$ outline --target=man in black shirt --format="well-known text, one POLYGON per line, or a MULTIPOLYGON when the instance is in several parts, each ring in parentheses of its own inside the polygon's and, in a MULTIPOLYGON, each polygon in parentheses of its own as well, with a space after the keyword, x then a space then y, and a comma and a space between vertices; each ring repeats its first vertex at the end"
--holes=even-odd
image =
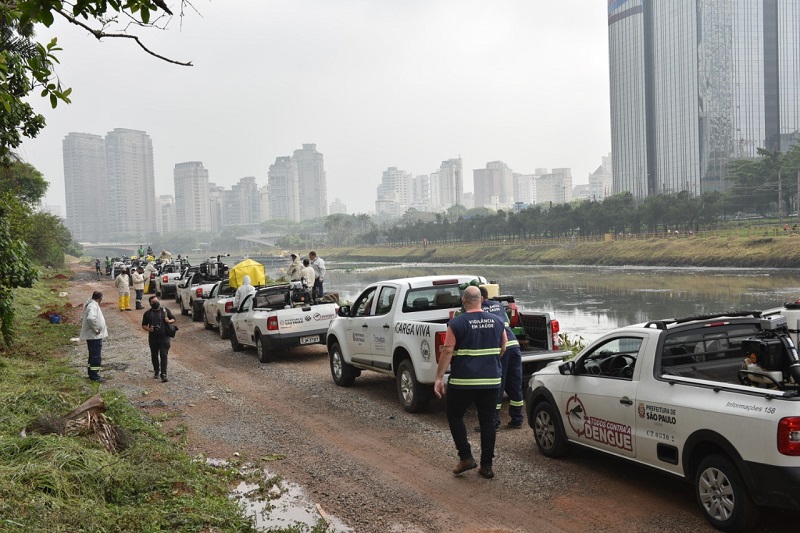
POLYGON ((151 352, 151 356, 154 372, 154 378, 160 378, 162 382, 167 382, 167 366, 168 354, 170 347, 170 338, 167 325, 175 324, 175 318, 169 309, 161 307, 158 297, 154 295, 149 298, 150 309, 144 313, 142 321, 142 329, 149 332, 149 344, 151 352))

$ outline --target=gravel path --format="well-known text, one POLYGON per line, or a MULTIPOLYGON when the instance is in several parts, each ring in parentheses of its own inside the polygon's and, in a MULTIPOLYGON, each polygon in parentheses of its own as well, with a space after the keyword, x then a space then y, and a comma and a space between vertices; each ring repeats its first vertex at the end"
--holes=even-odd
MULTIPOLYGON (((303 487, 313 501, 357 532, 514 532, 518 531, 671 532, 715 531, 707 525, 695 503, 690 486, 677 479, 597 453, 577 449, 565 460, 549 460, 538 453, 530 429, 499 431, 495 463, 496 479, 484 480, 474 470, 456 478, 450 470, 458 461, 445 419, 443 402, 433 401, 428 412, 414 415, 404 412, 397 401, 393 379, 365 371, 352 388, 336 387, 331 378, 324 346, 307 347, 278 355, 272 363, 260 364, 253 349, 234 353, 227 341, 180 314, 172 300, 162 302, 176 313, 180 329, 170 352, 169 383, 153 380, 146 333, 140 329, 141 311, 119 312, 116 308, 116 292, 109 278, 96 279, 90 269, 79 269, 71 284, 69 300, 79 306, 95 288, 105 292, 103 307, 111 336, 104 345, 102 375, 111 379, 100 388, 122 388, 134 404, 154 416, 167 411, 178 415, 165 424, 184 424, 188 429, 188 452, 226 460, 236 453, 248 460, 282 453, 286 459, 269 463, 270 471, 303 487)), ((766 510, 761 531, 794 531, 800 514, 766 510)), ((73 349, 72 360, 77 372, 85 373, 85 345, 73 349)), ((469 413, 468 427, 477 426, 475 413, 469 413)))

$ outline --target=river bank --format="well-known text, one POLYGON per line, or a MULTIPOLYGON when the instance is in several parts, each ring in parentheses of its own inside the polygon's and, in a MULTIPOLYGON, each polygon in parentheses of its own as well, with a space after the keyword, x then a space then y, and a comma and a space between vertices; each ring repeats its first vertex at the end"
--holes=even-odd
POLYGON ((436 243, 405 245, 335 247, 320 249, 319 253, 323 258, 344 262, 387 262, 454 263, 527 265, 531 264, 550 265, 559 264, 597 266, 724 267, 777 268, 800 268, 800 236, 796 235, 782 236, 739 237, 735 236, 632 239, 586 242, 566 239, 559 241, 513 241, 450 243, 436 243))

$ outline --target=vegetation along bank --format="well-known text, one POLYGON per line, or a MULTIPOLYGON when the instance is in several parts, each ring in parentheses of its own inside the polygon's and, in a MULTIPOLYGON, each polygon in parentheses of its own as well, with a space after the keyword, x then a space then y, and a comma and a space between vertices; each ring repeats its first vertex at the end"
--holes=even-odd
POLYGON ((800 235, 794 234, 766 235, 754 233, 748 236, 721 234, 673 237, 659 236, 644 238, 616 238, 587 241, 567 239, 530 241, 512 240, 454 243, 418 243, 402 245, 337 247, 319 251, 322 257, 340 262, 401 262, 536 265, 637 266, 692 267, 800 268, 800 235))

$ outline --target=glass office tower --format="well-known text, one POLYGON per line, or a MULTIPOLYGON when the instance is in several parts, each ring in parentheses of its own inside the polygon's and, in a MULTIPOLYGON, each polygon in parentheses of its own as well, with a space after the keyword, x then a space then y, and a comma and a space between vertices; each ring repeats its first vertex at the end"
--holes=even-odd
POLYGON ((724 188, 728 160, 757 156, 757 148, 786 151, 797 140, 800 129, 800 0, 608 0, 612 151, 614 166, 614 193, 630 191, 636 198, 687 191, 693 194, 724 188))

